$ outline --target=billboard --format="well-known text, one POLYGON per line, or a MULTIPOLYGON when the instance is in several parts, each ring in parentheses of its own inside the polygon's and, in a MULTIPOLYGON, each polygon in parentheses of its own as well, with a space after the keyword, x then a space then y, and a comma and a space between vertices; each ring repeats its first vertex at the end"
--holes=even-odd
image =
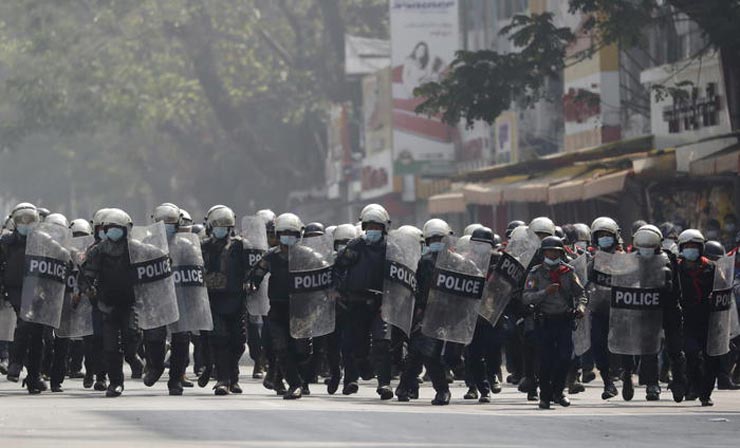
POLYGON ((455 129, 443 124, 438 117, 418 116, 413 110, 423 101, 413 96, 413 89, 426 82, 437 81, 444 76, 460 45, 459 0, 390 0, 392 71, 393 125, 393 154, 395 174, 441 174, 451 171, 455 157, 455 129))
POLYGON ((363 101, 363 138, 365 154, 362 162, 361 179, 361 190, 360 197, 365 200, 380 197, 393 191, 392 134, 391 111, 391 92, 390 69, 383 69, 374 74, 366 76, 362 79, 363 101))

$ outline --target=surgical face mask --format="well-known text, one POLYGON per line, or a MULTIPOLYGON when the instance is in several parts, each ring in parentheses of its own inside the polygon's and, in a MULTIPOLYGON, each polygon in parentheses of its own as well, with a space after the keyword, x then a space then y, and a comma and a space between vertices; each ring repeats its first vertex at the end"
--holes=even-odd
POLYGON ((428 245, 428 250, 431 252, 439 252, 443 250, 445 245, 444 246, 444 242, 439 241, 437 242, 433 242, 428 245))
POLYGON ((31 232, 32 226, 28 224, 18 224, 16 225, 16 229, 20 235, 26 236, 31 232))
POLYGON ((213 236, 218 239, 223 239, 228 235, 228 231, 229 231, 228 227, 213 227, 212 232, 213 236))
POLYGON ((337 252, 343 250, 348 245, 341 243, 336 245, 335 249, 337 252))
POLYGON ((384 233, 380 230, 367 230, 366 233, 366 240, 371 243, 375 243, 381 240, 384 233))
POLYGON ((578 241, 573 245, 577 248, 583 251, 587 251, 588 249, 588 242, 584 241, 578 241))
POLYGON ((283 245, 287 246, 291 246, 295 245, 297 241, 297 237, 294 235, 281 235, 280 238, 280 243, 283 245))
POLYGON ((706 232, 706 238, 709 240, 714 240, 718 238, 719 236, 719 232, 716 230, 710 230, 706 232))
POLYGON ((554 266, 560 264, 560 259, 553 259, 546 257, 544 259, 544 263, 549 266, 554 266))
POLYGON ((608 249, 614 246, 615 242, 615 238, 611 236, 603 236, 598 239, 598 244, 601 249, 608 249))
POLYGON ((110 228, 106 231, 107 240, 108 239, 109 239, 114 242, 119 240, 123 237, 124 233, 124 230, 120 228, 114 227, 110 228))
POLYGON ((729 224, 725 224, 724 229, 726 232, 730 233, 734 233, 736 230, 736 224, 734 223, 727 223, 729 224))
POLYGON ((685 260, 690 261, 695 261, 699 259, 700 253, 699 249, 695 248, 685 248, 681 251, 681 255, 685 260))
POLYGON ((107 237, 106 233, 104 229, 100 229, 98 232, 98 236, 101 241, 103 241, 107 239, 107 237))
POLYGON ((638 248, 638 252, 641 257, 648 258, 652 258, 655 254, 655 249, 653 248, 644 248, 640 247, 642 248, 638 248))
POLYGON ((177 232, 177 226, 174 224, 165 224, 165 230, 167 235, 171 237, 172 236, 177 232))

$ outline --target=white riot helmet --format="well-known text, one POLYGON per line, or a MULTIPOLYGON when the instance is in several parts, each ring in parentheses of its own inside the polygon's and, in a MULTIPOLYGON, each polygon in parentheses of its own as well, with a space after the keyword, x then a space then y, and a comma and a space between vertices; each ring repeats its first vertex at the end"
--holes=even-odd
POLYGON ((192 226, 193 225, 193 221, 192 217, 189 212, 184 209, 180 209, 180 214, 181 212, 179 223, 179 227, 182 228, 188 228, 192 226))
POLYGON ((153 213, 151 217, 154 222, 162 222, 165 224, 179 224, 181 217, 181 211, 179 207, 174 204, 168 203, 163 203, 155 208, 153 213))
POLYGON ((130 216, 124 211, 117 208, 113 208, 108 210, 103 219, 102 225, 107 226, 118 226, 120 227, 129 228, 133 226, 133 222, 130 216))
POLYGON ((92 228, 90 224, 87 220, 83 219, 76 219, 71 222, 69 227, 73 234, 77 234, 90 235, 92 234, 92 228))
POLYGON ((360 218, 363 228, 368 224, 373 223, 383 225, 386 231, 389 229, 391 222, 390 217, 385 208, 377 204, 370 204, 363 209, 360 218))
POLYGON ((256 212, 256 215, 262 218, 265 222, 265 223, 272 222, 276 219, 276 215, 272 210, 268 209, 263 209, 256 212))
POLYGON ((528 238, 529 232, 529 227, 527 226, 518 226, 512 230, 511 234, 509 238, 509 241, 516 240, 523 240, 528 238))
POLYGON ((656 226, 650 225, 643 225, 633 234, 633 246, 637 248, 660 248, 663 238, 662 234, 656 226))
POLYGON ((705 244, 706 240, 700 230, 694 229, 687 229, 680 233, 678 240, 678 244, 680 249, 684 244, 691 243, 697 243, 703 245, 705 244))
POLYGON ((30 225, 38 223, 41 220, 37 209, 32 203, 20 203, 13 208, 10 216, 17 229, 18 225, 30 225))
POLYGON ((486 227, 479 223, 474 223, 469 225, 465 228, 463 232, 463 236, 472 236, 473 232, 478 229, 481 228, 486 227))
POLYGON ((210 227, 234 227, 236 223, 236 217, 232 209, 222 205, 212 207, 206 217, 206 221, 210 227))
POLYGON ((453 234, 452 230, 448 224, 448 223, 441 219, 434 218, 429 220, 424 224, 423 231, 423 235, 425 240, 435 237, 443 237, 448 236, 453 234))
POLYGON ((275 218, 275 230, 277 233, 284 232, 288 232, 301 233, 304 227, 304 225, 300 218, 296 215, 292 213, 284 213, 275 218))
POLYGON ((400 227, 399 227, 398 231, 410 234, 417 238, 421 243, 424 243, 424 234, 422 230, 412 225, 404 225, 400 227))
POLYGON ((359 235, 356 227, 352 224, 342 224, 337 226, 333 233, 333 241, 348 241, 357 238, 359 235))
POLYGON ((556 227, 554 223, 550 218, 546 217, 537 217, 532 220, 529 225, 529 229, 533 232, 538 235, 543 234, 550 236, 555 236, 556 227))
POLYGON ((334 233, 337 227, 338 226, 332 225, 325 228, 325 234, 333 238, 334 233))
POLYGON ((619 227, 617 223, 612 218, 606 217, 599 217, 594 220, 591 226, 591 234, 594 235, 595 233, 600 231, 609 233, 615 236, 619 235, 619 227))
POLYGON ((48 215, 44 221, 46 223, 54 224, 65 228, 69 228, 69 223, 67 218, 63 214, 57 213, 52 213, 48 215))
POLYGON ((111 209, 109 208, 104 208, 97 210, 93 216, 92 223, 93 228, 94 227, 102 226, 105 218, 105 216, 111 209))

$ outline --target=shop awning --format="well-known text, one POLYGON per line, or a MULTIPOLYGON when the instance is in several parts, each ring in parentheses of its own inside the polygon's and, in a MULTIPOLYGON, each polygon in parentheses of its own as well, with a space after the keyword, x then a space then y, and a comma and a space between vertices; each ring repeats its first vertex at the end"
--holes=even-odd
POLYGON ((718 153, 710 156, 703 159, 692 162, 689 166, 689 174, 692 176, 709 176, 723 174, 738 174, 740 165, 740 147, 736 145, 718 153))
POLYGON ((552 185, 557 185, 571 180, 587 172, 589 168, 584 165, 576 165, 557 169, 547 172, 528 180, 506 186, 503 191, 502 198, 504 202, 548 202, 549 198, 549 190, 552 185))
POLYGON ((737 145, 738 141, 737 135, 724 135, 690 144, 676 147, 676 169, 680 172, 689 172, 691 164, 697 161, 702 160, 717 153, 722 152, 732 146, 737 145))
POLYGON ((497 205, 501 203, 502 196, 501 187, 500 185, 491 185, 467 184, 462 189, 464 199, 467 204, 484 205, 497 205))
POLYGON ((504 202, 547 202, 548 196, 548 190, 550 183, 545 180, 540 180, 534 179, 532 180, 510 185, 504 190, 502 195, 504 202))
POLYGON ((548 204, 552 205, 574 201, 579 201, 583 199, 584 186, 587 180, 584 178, 582 179, 577 179, 560 183, 549 187, 548 194, 548 204))
POLYGON ((466 210, 466 204, 463 192, 452 192, 448 193, 440 194, 429 197, 428 202, 428 212, 433 215, 438 214, 445 214, 464 213, 466 210))
POLYGON ((521 175, 517 176, 506 176, 485 184, 470 183, 463 186, 462 191, 467 204, 490 206, 495 206, 503 203, 503 190, 507 188, 512 184, 516 184, 526 179, 528 176, 521 175))
POLYGON ((615 172, 601 176, 586 182, 583 187, 583 199, 586 200, 595 198, 601 196, 622 192, 625 188, 627 177, 633 174, 633 169, 628 169, 615 172))

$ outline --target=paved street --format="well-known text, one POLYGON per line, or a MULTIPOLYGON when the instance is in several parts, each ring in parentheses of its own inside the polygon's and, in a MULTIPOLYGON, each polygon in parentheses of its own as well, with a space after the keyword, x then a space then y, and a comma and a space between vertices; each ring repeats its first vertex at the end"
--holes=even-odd
POLYGON ((102 393, 82 390, 81 380, 66 380, 66 393, 29 396, 19 386, 0 379, 0 441, 7 447, 184 447, 196 446, 313 447, 430 447, 611 446, 737 447, 740 440, 740 392, 715 392, 713 408, 700 408, 698 401, 676 405, 665 392, 662 402, 652 403, 644 402, 644 389, 637 389, 635 400, 627 404, 618 398, 604 403, 600 398, 600 386, 593 382, 585 393, 572 397, 573 405, 566 409, 557 407, 549 411, 541 411, 510 385, 487 406, 463 401, 464 385, 458 382, 453 386, 453 404, 444 408, 429 405, 433 392, 430 387, 423 387, 420 401, 410 403, 382 402, 376 397, 372 383, 364 383, 359 394, 351 397, 327 395, 323 385, 312 385, 312 395, 293 403, 279 399, 253 380, 244 378, 245 394, 240 396, 214 397, 209 389, 187 389, 184 397, 167 397, 166 381, 148 389, 139 381, 128 380, 123 398, 105 399, 102 393))

